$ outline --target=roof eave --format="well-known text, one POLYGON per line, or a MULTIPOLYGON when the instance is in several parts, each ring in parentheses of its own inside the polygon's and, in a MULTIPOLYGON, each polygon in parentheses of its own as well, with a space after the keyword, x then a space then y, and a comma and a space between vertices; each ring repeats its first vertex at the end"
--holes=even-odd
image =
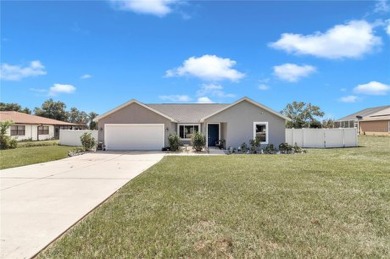
POLYGON ((97 122, 101 119, 106 117, 117 111, 122 109, 130 105, 131 104, 135 103, 157 114, 168 119, 172 122, 177 122, 176 120, 146 105, 142 103, 135 99, 131 99, 131 100, 109 111, 97 117, 92 121, 97 122))
POLYGON ((201 119, 200 122, 202 123, 209 118, 234 106, 244 101, 246 101, 273 114, 287 121, 291 121, 291 119, 280 114, 270 108, 259 103, 254 101, 251 99, 247 97, 244 97, 242 98, 230 105, 216 112, 201 119))

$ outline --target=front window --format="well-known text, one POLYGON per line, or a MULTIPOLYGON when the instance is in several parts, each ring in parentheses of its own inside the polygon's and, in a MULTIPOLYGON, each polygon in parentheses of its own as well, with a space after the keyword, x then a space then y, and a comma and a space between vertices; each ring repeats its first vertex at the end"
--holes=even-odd
POLYGON ((183 139, 191 139, 192 135, 196 132, 199 132, 199 125, 179 125, 179 137, 183 139))
POLYGON ((25 126, 23 125, 12 125, 11 128, 11 136, 24 136, 25 134, 25 126))
POLYGON ((48 135, 49 133, 49 126, 38 126, 38 134, 41 135, 48 135))
POLYGON ((254 138, 256 138, 256 137, 260 139, 260 143, 263 144, 268 144, 268 122, 254 122, 254 138))

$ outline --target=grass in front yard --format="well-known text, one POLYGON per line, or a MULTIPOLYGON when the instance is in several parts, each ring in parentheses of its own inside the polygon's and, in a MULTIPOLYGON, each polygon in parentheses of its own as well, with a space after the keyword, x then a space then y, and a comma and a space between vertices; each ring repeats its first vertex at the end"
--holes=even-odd
POLYGON ((68 151, 72 150, 72 147, 66 146, 39 146, 35 147, 19 147, 15 149, 0 150, 1 163, 0 161, 0 169, 4 169, 38 163, 61 159, 68 156, 68 151))
POLYGON ((133 180, 51 246, 37 257, 42 258, 197 258, 311 257, 330 258, 353 257, 372 257, 385 258, 390 256, 390 138, 372 137, 362 137, 359 148, 309 150, 309 154, 289 155, 241 155, 198 157, 170 156, 133 180))

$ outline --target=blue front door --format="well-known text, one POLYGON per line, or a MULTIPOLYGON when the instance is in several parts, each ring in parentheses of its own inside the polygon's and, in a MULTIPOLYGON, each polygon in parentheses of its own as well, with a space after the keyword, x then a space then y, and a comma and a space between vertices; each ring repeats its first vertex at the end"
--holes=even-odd
POLYGON ((219 139, 219 124, 208 124, 208 146, 215 146, 219 139))

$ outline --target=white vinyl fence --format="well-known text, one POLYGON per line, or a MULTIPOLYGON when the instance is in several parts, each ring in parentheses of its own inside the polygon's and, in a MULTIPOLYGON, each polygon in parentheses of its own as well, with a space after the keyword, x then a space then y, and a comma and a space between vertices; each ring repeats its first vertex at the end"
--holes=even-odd
POLYGON ((286 142, 290 145, 295 145, 295 142, 299 147, 316 148, 320 148, 343 147, 354 147, 358 146, 357 128, 348 128, 326 129, 312 129, 307 128, 303 129, 286 129, 286 142))
POLYGON ((97 141, 98 137, 98 131, 96 130, 66 130, 62 129, 60 130, 59 143, 60 145, 73 146, 80 146, 82 145, 80 139, 81 136, 86 132, 90 132, 92 133, 92 137, 97 141))

